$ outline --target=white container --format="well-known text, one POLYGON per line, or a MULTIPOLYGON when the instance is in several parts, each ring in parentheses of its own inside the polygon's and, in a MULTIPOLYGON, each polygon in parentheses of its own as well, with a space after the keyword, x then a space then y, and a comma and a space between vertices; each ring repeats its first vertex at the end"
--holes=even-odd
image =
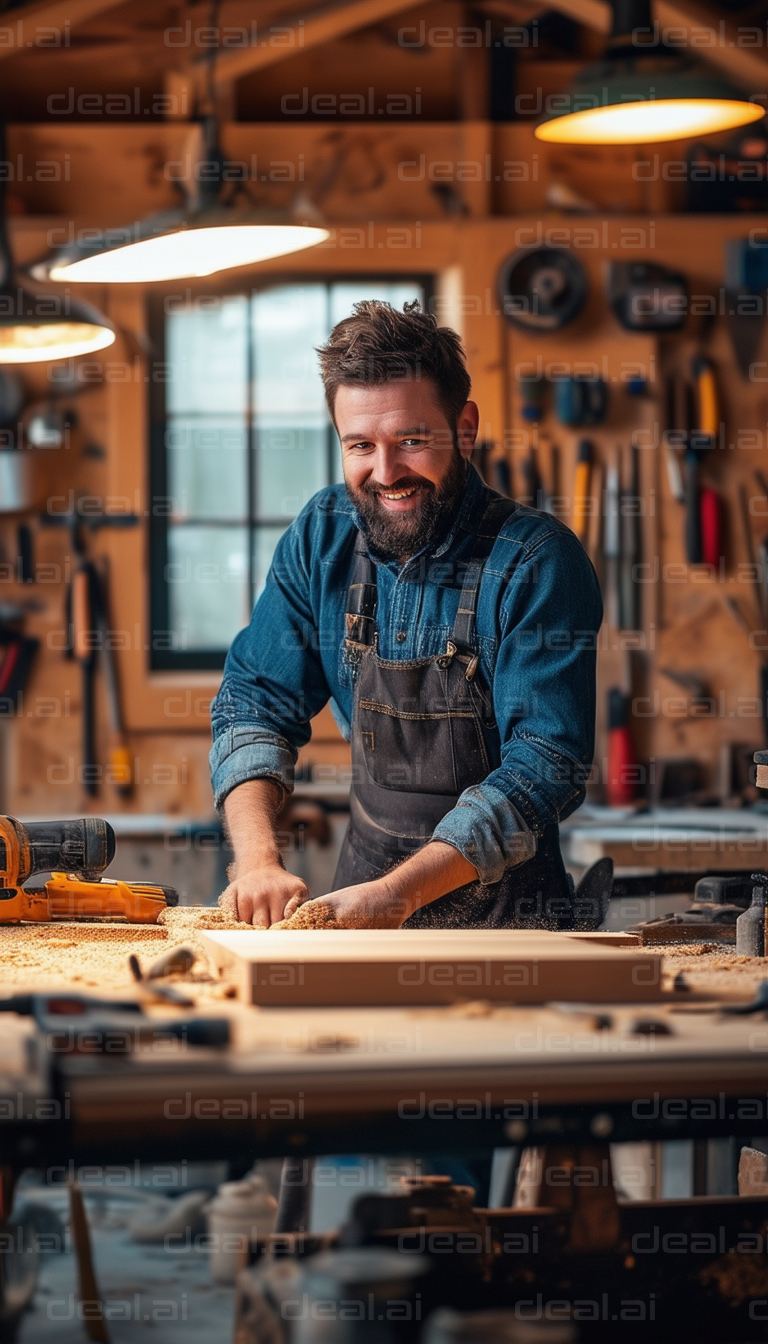
POLYGON ((277 1203, 268 1190, 267 1184, 261 1176, 253 1175, 240 1182, 228 1182, 221 1185, 206 1210, 207 1218, 211 1276, 215 1282, 233 1284, 237 1273, 247 1262, 248 1251, 251 1243, 265 1240, 273 1230, 277 1211, 277 1203))

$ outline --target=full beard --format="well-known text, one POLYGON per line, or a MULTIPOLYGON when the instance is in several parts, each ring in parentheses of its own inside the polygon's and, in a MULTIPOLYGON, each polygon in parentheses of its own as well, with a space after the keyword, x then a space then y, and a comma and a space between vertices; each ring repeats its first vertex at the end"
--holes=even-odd
POLYGON ((347 492, 361 518, 369 545, 376 552, 386 559, 401 559, 414 555, 445 530, 464 492, 467 473, 467 466, 459 451, 454 449, 451 463, 446 476, 439 486, 418 476, 405 476, 385 488, 387 492, 418 487, 424 492, 418 504, 406 513, 390 513, 377 497, 385 491, 383 486, 367 484, 356 490, 347 484, 347 492))

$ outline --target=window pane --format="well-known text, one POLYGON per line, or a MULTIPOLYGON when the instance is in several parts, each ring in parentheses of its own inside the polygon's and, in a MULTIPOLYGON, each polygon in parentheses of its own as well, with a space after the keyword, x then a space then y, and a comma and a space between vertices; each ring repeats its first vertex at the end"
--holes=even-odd
POLYGON ((277 543, 284 530, 280 527, 270 526, 262 526, 257 528, 254 537, 254 575, 255 595, 256 599, 263 589, 277 543))
POLYGON ((294 283, 234 296, 207 296, 199 301, 165 303, 164 324, 168 377, 165 387, 164 478, 172 512, 167 521, 167 567, 165 588, 157 606, 158 627, 169 626, 176 644, 155 666, 171 666, 177 650, 180 664, 194 666, 194 650, 221 655, 250 616, 251 601, 263 588, 276 544, 284 528, 318 490, 343 479, 340 449, 328 417, 315 349, 326 340, 332 325, 349 315, 355 302, 367 298, 384 299, 400 309, 405 301, 424 298, 422 286, 414 281, 360 279, 331 284, 322 282, 294 283))
POLYGON ((199 527, 192 525, 178 526, 171 524, 168 533, 168 563, 169 623, 171 631, 177 636, 179 649, 226 649, 235 635, 249 620, 247 532, 246 527, 199 527))
POLYGON ((257 458, 255 511, 258 518, 294 517, 315 493, 328 484, 327 445, 327 422, 320 420, 297 427, 295 420, 280 423, 260 421, 257 436, 257 458))
POLYGON ((166 403, 167 413, 181 412, 209 414, 221 411, 244 414, 246 410, 248 377, 246 328, 248 304, 244 295, 228 298, 210 298, 205 302, 217 305, 211 309, 171 312, 166 318, 166 358, 169 364, 166 403))
POLYGON ((255 375, 254 408, 257 420, 263 416, 292 423, 292 417, 324 413, 324 395, 314 348, 325 340, 327 333, 327 292, 324 285, 291 286, 268 291, 253 298, 253 330, 255 375))
POLYGON ((423 302, 424 294, 423 287, 415 282, 389 282, 385 281, 369 282, 361 280, 357 281, 336 283, 330 286, 330 323, 331 327, 351 314, 354 303, 367 299, 375 299, 390 303, 394 307, 401 311, 404 303, 416 300, 423 302))
POLYGON ((241 418, 228 417, 214 418, 201 416, 194 419, 177 417, 169 423, 166 435, 168 482, 172 513, 174 518, 228 519, 247 521, 247 442, 245 421, 241 418))

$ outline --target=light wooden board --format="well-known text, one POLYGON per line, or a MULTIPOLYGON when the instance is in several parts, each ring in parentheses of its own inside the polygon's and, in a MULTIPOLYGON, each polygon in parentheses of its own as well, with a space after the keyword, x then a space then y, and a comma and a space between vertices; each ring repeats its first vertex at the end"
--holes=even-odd
POLYGON ((639 934, 625 931, 597 931, 577 931, 567 932, 562 935, 573 940, 592 943, 597 945, 611 948, 622 947, 640 947, 644 941, 639 934))
POLYGON ((679 923, 650 923, 640 929, 640 938, 644 946, 662 944, 692 944, 712 941, 723 944, 736 944, 736 925, 714 921, 710 923, 686 926, 679 923))
POLYGON ((536 931, 501 930, 421 931, 414 930, 264 931, 204 932, 201 936, 218 966, 235 972, 244 1001, 263 1006, 449 1004, 467 998, 526 1004, 560 1000, 575 1000, 593 1003, 652 1001, 661 996, 661 959, 640 951, 602 947, 561 934, 536 931))

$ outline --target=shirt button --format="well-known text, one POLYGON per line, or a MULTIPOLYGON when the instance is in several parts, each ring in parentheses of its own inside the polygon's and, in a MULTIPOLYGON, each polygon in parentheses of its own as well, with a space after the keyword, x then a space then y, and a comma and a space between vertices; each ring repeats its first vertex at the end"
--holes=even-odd
POLYGON ((406 639, 407 635, 405 631, 398 631, 395 637, 397 643, 402 644, 406 639))

